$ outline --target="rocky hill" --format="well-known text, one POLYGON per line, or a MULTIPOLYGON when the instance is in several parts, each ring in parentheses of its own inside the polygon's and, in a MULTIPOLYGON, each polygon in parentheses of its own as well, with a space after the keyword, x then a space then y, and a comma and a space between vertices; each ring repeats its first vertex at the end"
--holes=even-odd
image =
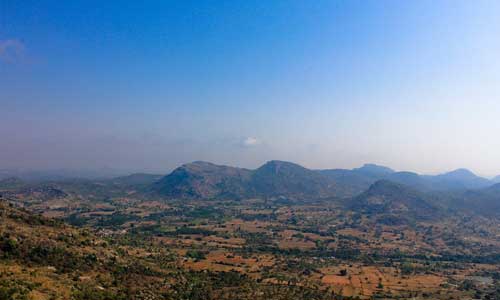
POLYGON ((209 199, 217 198, 230 199, 237 199, 257 197, 270 198, 276 197, 299 198, 321 198, 335 195, 335 189, 334 182, 320 173, 289 162, 279 161, 270 161, 255 170, 216 165, 211 163, 199 161, 184 165, 176 169, 170 174, 164 177, 152 186, 152 191, 168 198, 209 199))
POLYGON ((176 169, 170 174, 162 178, 152 186, 152 190, 165 197, 170 198, 176 198, 203 199, 219 197, 226 198, 240 198, 245 196, 249 193, 245 186, 251 177, 252 171, 240 168, 217 165, 210 163, 201 161, 197 161, 192 163, 186 164, 176 169))
POLYGON ((322 198, 334 196, 336 193, 336 187, 334 182, 325 176, 315 171, 303 167, 297 164, 277 160, 268 162, 256 170, 252 172, 250 179, 246 184, 247 189, 251 195, 263 197, 277 197, 281 196, 293 198, 322 198))
POLYGON ((371 215, 382 215, 384 214, 413 219, 434 219, 440 215, 440 209, 435 205, 433 200, 426 194, 420 192, 407 186, 385 180, 380 180, 370 186, 368 190, 349 201, 347 205, 349 209, 371 215))

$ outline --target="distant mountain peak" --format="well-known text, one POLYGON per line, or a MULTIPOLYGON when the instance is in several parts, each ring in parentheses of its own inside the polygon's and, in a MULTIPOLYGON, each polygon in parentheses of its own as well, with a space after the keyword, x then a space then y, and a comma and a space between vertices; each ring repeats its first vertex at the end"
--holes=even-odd
POLYGON ((396 172, 392 169, 388 167, 375 164, 371 163, 367 163, 368 164, 364 164, 362 167, 353 169, 355 171, 367 173, 372 174, 388 174, 396 172))
POLYGON ((245 170, 243 169, 224 165, 220 165, 209 162, 203 161, 192 161, 194 162, 184 164, 173 171, 176 172, 180 172, 178 171, 188 170, 198 172, 203 172, 224 171, 230 171, 228 172, 239 170, 245 170))
POLYGON ((219 166, 215 164, 210 162, 199 160, 201 161, 195 161, 181 165, 180 167, 201 166, 199 167, 214 166, 219 166))
POLYGON ((454 170, 440 175, 438 176, 445 177, 450 179, 459 180, 463 180, 479 178, 478 176, 471 171, 465 168, 461 168, 454 170))
POLYGON ((435 179, 439 181, 444 182, 450 183, 455 186, 455 188, 469 189, 486 187, 494 183, 487 179, 478 176, 471 171, 464 168, 460 168, 446 173, 435 176, 435 179))
POLYGON ((236 198, 244 193, 244 183, 250 171, 245 169, 213 164, 209 162, 199 161, 188 163, 177 168, 168 175, 163 177, 153 185, 153 190, 172 198, 213 198, 219 196, 234 197, 236 198))
POLYGON ((464 168, 461 168, 445 173, 445 175, 449 175, 466 176, 476 176, 473 172, 468 169, 464 168))
POLYGON ((331 181, 327 177, 316 171, 311 170, 295 163, 283 161, 274 160, 266 163, 259 168, 253 171, 251 179, 249 183, 250 189, 256 191, 256 195, 275 197, 280 196, 308 198, 308 196, 321 198, 322 197, 331 196, 335 188, 331 181))
POLYGON ((286 161, 276 160, 272 160, 267 162, 258 169, 271 169, 278 170, 283 168, 290 169, 294 168, 299 169, 305 169, 304 167, 295 163, 290 162, 286 161))
POLYGON ((186 164, 184 165, 215 165, 214 163, 201 160, 196 160, 198 161, 194 161, 186 164))

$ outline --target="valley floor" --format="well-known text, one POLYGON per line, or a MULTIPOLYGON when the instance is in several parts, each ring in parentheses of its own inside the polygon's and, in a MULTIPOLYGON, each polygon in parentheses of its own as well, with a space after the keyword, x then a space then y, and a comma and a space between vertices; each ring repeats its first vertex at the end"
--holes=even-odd
POLYGON ((437 221, 410 220, 394 222, 393 216, 363 214, 342 209, 336 201, 298 202, 253 200, 235 201, 163 201, 119 197, 105 202, 57 200, 4 204, 0 228, 2 260, 0 266, 0 299, 352 299, 500 299, 500 227, 496 220, 457 215, 437 221), (24 205, 25 209, 10 207, 24 205), (46 216, 38 216, 32 213, 41 213, 46 216), (75 225, 66 225, 63 220, 75 225))

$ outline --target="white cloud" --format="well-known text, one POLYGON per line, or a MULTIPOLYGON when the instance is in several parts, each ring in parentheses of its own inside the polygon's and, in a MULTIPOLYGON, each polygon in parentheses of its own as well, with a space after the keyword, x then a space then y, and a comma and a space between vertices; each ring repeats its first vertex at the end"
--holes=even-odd
POLYGON ((8 39, 6 40, 0 40, 0 61, 8 63, 13 63, 23 58, 25 50, 25 47, 23 43, 18 40, 12 39, 8 39))
POLYGON ((243 140, 243 146, 247 147, 251 147, 256 146, 262 143, 261 142, 259 139, 258 139, 254 137, 248 137, 243 140))

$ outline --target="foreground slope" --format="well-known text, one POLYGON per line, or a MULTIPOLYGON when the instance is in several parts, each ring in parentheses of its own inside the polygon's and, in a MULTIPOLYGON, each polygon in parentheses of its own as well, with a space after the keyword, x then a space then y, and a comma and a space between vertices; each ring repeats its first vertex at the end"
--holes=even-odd
POLYGON ((128 293, 133 294, 142 290, 146 291, 149 285, 154 283, 142 274, 141 268, 149 268, 150 263, 138 256, 121 255, 120 253, 127 253, 128 249, 112 246, 110 242, 98 237, 86 230, 79 229, 66 225, 59 221, 38 216, 23 210, 12 207, 0 200, 0 258, 0 299, 126 299, 128 293), (139 282, 131 283, 138 277, 143 279, 139 282))
POLYGON ((144 299, 184 300, 245 299, 332 299, 332 292, 317 288, 297 285, 291 286, 270 282, 264 283, 257 281, 252 277, 234 270, 223 271, 195 270, 184 265, 196 263, 205 256, 199 251, 170 252, 163 243, 155 243, 138 235, 131 240, 129 236, 115 235, 111 238, 99 237, 87 229, 79 229, 65 224, 59 221, 38 216, 0 201, 0 299, 65 299, 83 300, 144 299))

